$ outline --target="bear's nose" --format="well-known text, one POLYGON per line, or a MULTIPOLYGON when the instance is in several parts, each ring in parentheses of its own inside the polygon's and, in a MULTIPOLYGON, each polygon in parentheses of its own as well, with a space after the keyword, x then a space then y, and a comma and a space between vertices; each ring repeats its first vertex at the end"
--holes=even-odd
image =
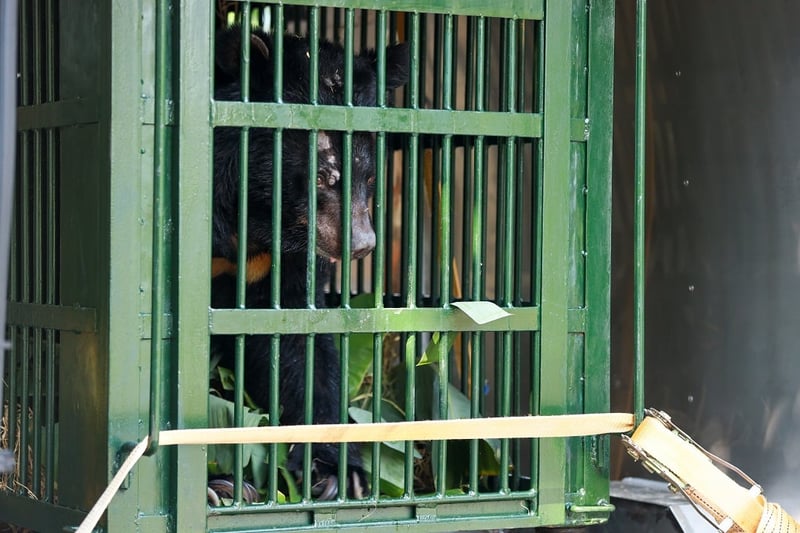
POLYGON ((370 226, 369 231, 354 232, 351 250, 352 250, 352 259, 360 259, 366 256, 375 248, 376 242, 376 237, 374 231, 370 226))

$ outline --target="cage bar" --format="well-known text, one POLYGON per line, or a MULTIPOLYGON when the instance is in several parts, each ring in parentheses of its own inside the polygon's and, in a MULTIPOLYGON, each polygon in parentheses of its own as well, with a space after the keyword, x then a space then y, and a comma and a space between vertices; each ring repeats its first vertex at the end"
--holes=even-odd
MULTIPOLYGON (((26 414, 12 422, 44 475, 40 482, 25 476, 52 503, 57 480, 76 470, 63 462, 66 437, 52 426, 72 423, 73 410, 56 411, 57 378, 82 375, 56 361, 60 349, 72 362, 83 349, 109 373, 91 385, 114 387, 125 397, 100 400, 98 446, 108 463, 68 497, 79 509, 95 484, 111 471, 118 452, 139 433, 138 420, 150 420, 149 433, 163 428, 208 426, 206 359, 212 337, 229 334, 234 351, 233 425, 245 423, 244 361, 250 335, 267 335, 270 395, 263 415, 278 426, 282 409, 280 360, 282 335, 304 337, 304 423, 314 423, 316 350, 325 335, 338 335, 338 361, 344 379, 356 365, 366 364, 360 406, 370 410, 370 420, 498 416, 600 410, 608 392, 602 376, 582 382, 582 374, 607 369, 608 346, 597 338, 608 318, 607 300, 597 296, 608 257, 590 247, 610 245, 584 225, 607 230, 607 193, 590 181, 590 166, 611 151, 608 130, 580 136, 611 108, 594 111, 591 95, 609 92, 610 77, 591 79, 612 64, 586 50, 614 12, 607 1, 566 3, 554 0, 485 5, 459 0, 442 5, 406 0, 388 10, 378 2, 366 0, 207 3, 189 0, 176 12, 139 11, 140 6, 101 5, 92 0, 82 8, 58 5, 72 24, 98 10, 100 22, 113 24, 96 39, 112 45, 122 21, 137 20, 137 31, 121 46, 102 46, 103 75, 95 122, 61 150, 60 135, 75 133, 56 119, 21 133, 21 173, 30 185, 18 194, 26 212, 17 216, 11 295, 17 304, 62 308, 60 292, 98 318, 90 341, 81 346, 77 334, 38 317, 11 325, 18 347, 8 359, 9 388, 26 414), (377 189, 372 205, 377 245, 373 256, 352 266, 345 258, 332 280, 317 277, 317 148, 322 135, 331 135, 341 161, 343 256, 351 256, 353 146, 363 133, 373 134, 377 189), (92 200, 101 230, 80 243, 95 243, 100 263, 97 300, 85 300, 75 289, 75 249, 58 241, 60 198, 73 186, 74 170, 60 183, 60 158, 90 136, 107 157, 92 175, 102 189, 92 200), (236 297, 230 308, 210 308, 213 128, 235 128, 239 135, 236 297), (299 308, 281 305, 280 290, 288 271, 282 262, 283 172, 295 164, 282 159, 298 130, 309 151, 306 295, 299 308), (254 170, 248 164, 258 128, 270 129, 273 159, 270 303, 260 308, 247 306, 247 220, 258 207, 247 203, 254 170), (285 102, 283 72, 292 73, 280 35, 284 30, 308 36, 311 73, 319 72, 322 39, 340 40, 345 52, 342 104, 324 105, 318 75, 308 77, 308 103, 285 102), (220 102, 213 97, 214 24, 241 23, 241 99, 220 102), (271 28, 272 100, 259 102, 249 96, 250 30, 261 23, 271 28), (374 50, 376 106, 355 106, 354 55, 374 50), (400 39, 410 43, 409 84, 387 95, 387 46, 400 39), (510 313, 506 318, 481 324, 451 305, 458 301, 494 303, 510 313), (146 250, 119 269, 120 235, 127 236, 131 250, 146 250), (143 97, 124 96, 118 87, 141 78, 143 97), (590 81, 583 95, 568 90, 587 67, 590 81), (366 363, 355 360, 362 333, 368 339, 366 363), (135 387, 119 387, 138 367, 143 373, 135 387), (179 27, 165 42, 154 39, 166 27, 179 27), (135 125, 124 134, 114 126, 123 117, 135 125), (63 287, 57 275, 62 259, 68 261, 63 287), (119 321, 132 315, 139 321, 131 327, 119 321), (587 198, 573 196, 585 182, 587 198), (591 404, 589 388, 602 399, 591 404), (434 361, 418 366, 425 353, 434 361), (164 206, 165 218, 152 217, 164 206)), ((221 507, 202 507, 207 465, 204 450, 184 447, 143 460, 107 516, 110 531, 134 515, 143 529, 214 530, 395 528, 436 530, 491 527, 589 525, 604 517, 567 514, 567 504, 581 510, 607 496, 602 465, 595 467, 590 439, 494 442, 488 437, 463 443, 408 442, 362 446, 371 493, 367 503, 349 495, 347 446, 339 446, 337 497, 329 502, 314 499, 312 446, 304 446, 299 487, 282 463, 285 447, 267 445, 264 483, 254 504, 244 498, 248 476, 243 446, 237 445, 231 473, 234 496, 221 507)), ((38 106, 51 101, 66 110, 49 78, 61 60, 49 44, 60 29, 43 25, 26 33, 26 63, 37 64, 23 79, 38 106)), ((333 412, 342 424, 350 419, 350 383, 342 382, 333 412)), ((42 21, 55 16, 55 0, 40 0, 33 9, 42 21)))
POLYGON ((634 170, 635 174, 634 229, 634 390, 633 406, 637 424, 641 422, 644 415, 644 372, 645 326, 644 322, 645 290, 645 175, 646 97, 646 43, 647 21, 647 0, 637 0, 636 25, 636 91, 635 114, 635 155, 634 170))

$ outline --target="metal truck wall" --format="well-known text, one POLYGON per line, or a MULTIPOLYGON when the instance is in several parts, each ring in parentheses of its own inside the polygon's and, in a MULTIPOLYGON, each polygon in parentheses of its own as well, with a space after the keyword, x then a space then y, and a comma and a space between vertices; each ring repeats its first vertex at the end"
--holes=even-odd
MULTIPOLYGON (((665 410, 702 445, 735 463, 763 485, 769 496, 797 515, 800 505, 796 490, 800 473, 800 413, 797 296, 800 292, 800 161, 796 133, 800 109, 800 44, 795 23, 800 19, 800 4, 773 0, 763 2, 678 0, 652 3, 649 15, 648 56, 648 217, 647 227, 646 404, 665 410)), ((633 2, 618 2, 617 90, 616 94, 614 268, 613 309, 619 321, 614 329, 615 354, 623 354, 615 368, 615 393, 619 399, 631 397, 626 382, 630 367, 624 362, 631 336, 623 319, 630 307, 630 248, 632 200, 633 2)), ((625 474, 642 475, 640 466, 625 462, 625 474)))

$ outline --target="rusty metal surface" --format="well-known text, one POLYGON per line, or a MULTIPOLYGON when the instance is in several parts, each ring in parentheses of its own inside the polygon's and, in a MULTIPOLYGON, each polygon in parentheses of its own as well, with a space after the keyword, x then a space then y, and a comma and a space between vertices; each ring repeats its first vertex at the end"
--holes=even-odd
MULTIPOLYGON (((707 448, 733 462, 763 484, 770 499, 800 515, 800 501, 796 489, 800 475, 800 355, 798 347, 800 276, 800 153, 797 136, 800 108, 800 3, 774 0, 755 3, 744 0, 673 0, 651 3, 649 15, 648 58, 648 163, 646 403, 671 413, 676 422, 707 448)), ((615 398, 621 406, 629 395, 627 377, 630 354, 630 243, 632 232, 633 2, 618 2, 618 37, 615 146, 614 306, 615 398)), ((620 461, 616 471, 636 474, 634 466, 620 461)))

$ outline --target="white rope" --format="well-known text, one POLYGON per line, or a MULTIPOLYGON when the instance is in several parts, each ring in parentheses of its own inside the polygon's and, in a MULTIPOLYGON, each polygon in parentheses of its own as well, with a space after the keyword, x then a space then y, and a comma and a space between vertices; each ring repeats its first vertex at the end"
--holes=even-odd
POLYGON ((85 518, 77 530, 77 533, 90 533, 95 527, 123 482, 137 462, 141 458, 148 446, 149 438, 145 437, 146 438, 136 445, 125 460, 118 471, 91 510, 85 518))

